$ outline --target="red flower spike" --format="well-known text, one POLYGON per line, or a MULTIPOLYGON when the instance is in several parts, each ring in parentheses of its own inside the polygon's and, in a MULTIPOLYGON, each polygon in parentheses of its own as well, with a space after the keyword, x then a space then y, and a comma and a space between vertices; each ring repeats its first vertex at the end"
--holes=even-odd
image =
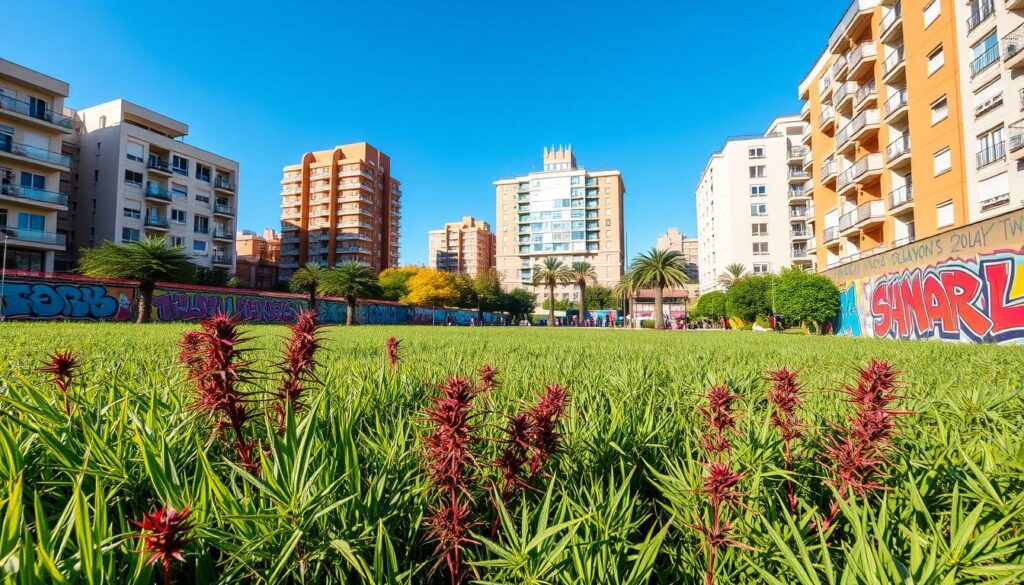
POLYGON ((290 338, 286 341, 284 359, 280 367, 284 379, 277 390, 274 408, 278 417, 278 432, 284 431, 286 407, 290 404, 294 413, 303 410, 304 406, 301 400, 306 383, 310 381, 317 364, 315 358, 320 346, 319 332, 320 328, 315 311, 302 311, 295 322, 290 328, 290 338))
POLYGON ((490 392, 499 386, 497 379, 498 370, 489 365, 483 365, 478 371, 478 375, 480 390, 482 392, 490 392))
POLYGON ((729 466, 721 463, 712 463, 704 465, 706 472, 701 492, 706 496, 713 507, 720 507, 724 505, 728 507, 742 506, 741 497, 744 493, 735 488, 746 473, 733 472, 729 466))
POLYGON ((550 458, 560 450, 562 435, 557 430, 559 421, 564 417, 568 402, 568 391, 557 383, 545 386, 544 392, 534 407, 527 413, 532 423, 529 434, 532 457, 530 464, 530 472, 534 475, 539 473, 550 458))
POLYGON ((130 522, 141 530, 140 538, 142 538, 144 546, 144 552, 150 554, 146 564, 159 563, 163 570, 165 583, 170 584, 170 569, 172 560, 184 561, 183 549, 191 541, 186 536, 193 526, 188 521, 191 510, 186 506, 182 511, 177 511, 173 508, 165 507, 143 514, 142 520, 130 522))
POLYGON ((46 365, 38 370, 42 373, 50 374, 52 383, 61 393, 63 397, 65 414, 69 417, 71 413, 70 392, 70 385, 77 374, 80 365, 75 356, 69 350, 48 355, 48 359, 46 365))
POLYGON ((527 413, 520 413, 509 418, 505 429, 506 438, 502 441, 503 447, 501 454, 494 464, 501 472, 504 482, 503 495, 506 500, 519 488, 527 487, 528 483, 523 479, 523 472, 529 457, 531 446, 531 437, 533 429, 533 421, 527 413))
POLYGON ((401 341, 392 336, 386 340, 386 345, 387 359, 393 373, 394 372, 400 359, 399 352, 399 346, 401 341))
MULTIPOLYGON (((770 421, 777 428, 784 443, 784 458, 786 471, 790 469, 793 461, 792 450, 793 441, 803 436, 804 425, 797 415, 796 410, 802 403, 800 396, 800 387, 797 381, 797 372, 783 368, 776 371, 769 371, 768 376, 772 384, 768 394, 768 399, 774 408, 770 421)), ((788 503, 791 512, 796 512, 797 502, 793 482, 787 478, 786 482, 788 503)))

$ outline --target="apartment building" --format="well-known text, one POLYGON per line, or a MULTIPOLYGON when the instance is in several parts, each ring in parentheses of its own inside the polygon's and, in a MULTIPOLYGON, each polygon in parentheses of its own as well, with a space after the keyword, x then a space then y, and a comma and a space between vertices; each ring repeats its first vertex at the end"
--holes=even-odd
MULTIPOLYGON (((496 227, 497 245, 496 264, 506 290, 524 288, 536 293, 541 302, 548 298, 549 291, 532 285, 533 269, 549 257, 558 258, 568 265, 577 261, 585 261, 594 265, 599 285, 610 287, 618 283, 624 271, 625 257, 623 219, 623 201, 625 187, 619 170, 589 170, 578 166, 571 146, 543 150, 543 170, 495 181, 496 197, 496 227)), ((556 288, 555 299, 578 301, 579 292, 575 286, 564 285, 556 288)))
POLYGON ((65 252, 68 231, 58 227, 58 215, 68 216, 69 204, 67 185, 60 180, 70 172, 71 158, 65 151, 64 142, 74 132, 74 118, 65 111, 64 102, 69 94, 69 84, 0 58, 0 243, 6 243, 6 269, 53 272, 55 265, 55 256, 65 252))
POLYGON ((257 289, 272 289, 278 286, 281 240, 275 229, 265 228, 262 235, 249 230, 243 230, 237 237, 235 248, 236 263, 235 276, 242 280, 245 287, 257 289))
POLYGON ((378 272, 398 264, 401 197, 400 183, 391 174, 390 157, 366 142, 338 146, 333 149, 306 153, 299 164, 286 166, 282 182, 281 248, 280 278, 287 279, 296 268, 308 262, 330 267, 346 261, 361 261, 378 272))
POLYGON ((229 272, 234 272, 235 225, 239 168, 237 162, 185 143, 189 125, 122 99, 118 99, 77 111, 74 164, 74 240, 78 246, 92 246, 107 240, 118 243, 139 240, 147 236, 166 237, 171 245, 182 246, 200 268, 229 272))
POLYGON ((683 255, 687 263, 686 272, 691 284, 699 284, 700 274, 698 263, 699 255, 699 240, 696 238, 690 238, 680 232, 678 228, 672 227, 667 229, 667 232, 658 236, 656 246, 659 250, 676 251, 683 255))
POLYGON ((696 189, 700 294, 722 289, 718 279, 730 264, 742 264, 748 272, 758 274, 778 271, 790 265, 813 270, 814 261, 810 251, 814 247, 809 223, 814 211, 804 187, 810 175, 802 166, 808 149, 800 142, 807 125, 798 115, 777 117, 764 134, 728 138, 720 150, 710 157, 696 189))
POLYGON ((455 273, 466 273, 474 277, 484 273, 495 265, 495 236, 487 222, 467 216, 460 222, 446 224, 443 229, 432 230, 428 233, 429 247, 429 266, 441 271, 455 273))

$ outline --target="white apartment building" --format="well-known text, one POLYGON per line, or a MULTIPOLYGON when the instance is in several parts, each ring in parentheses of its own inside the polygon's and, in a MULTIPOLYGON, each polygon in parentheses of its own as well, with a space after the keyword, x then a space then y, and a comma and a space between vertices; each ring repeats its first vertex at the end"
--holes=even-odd
POLYGON ((183 246, 200 267, 234 272, 238 173, 239 163, 182 142, 188 131, 187 124, 121 99, 77 111, 75 143, 75 243, 79 246, 93 246, 105 240, 120 242, 138 240, 148 235, 166 236, 173 245, 183 246))
POLYGON ((73 133, 74 119, 65 113, 64 102, 69 93, 69 84, 0 58, 0 244, 6 243, 7 251, 6 269, 53 272, 55 254, 65 251, 66 233, 58 229, 58 215, 68 213, 68 192, 61 187, 61 177, 69 172, 72 158, 62 152, 63 141, 73 133))
POLYGON ((764 134, 729 138, 720 151, 711 156, 696 189, 700 283, 700 294, 720 289, 717 279, 731 263, 744 264, 748 273, 775 272, 792 265, 813 269, 813 232, 807 223, 814 220, 810 200, 804 190, 810 175, 803 163, 808 151, 800 141, 807 124, 797 115, 778 117, 764 134))
POLYGON ((965 144, 965 176, 967 188, 968 221, 973 222, 1024 206, 1024 128, 1024 9, 1024 0, 973 0, 953 3, 957 12, 957 33, 960 57, 963 133, 965 144))

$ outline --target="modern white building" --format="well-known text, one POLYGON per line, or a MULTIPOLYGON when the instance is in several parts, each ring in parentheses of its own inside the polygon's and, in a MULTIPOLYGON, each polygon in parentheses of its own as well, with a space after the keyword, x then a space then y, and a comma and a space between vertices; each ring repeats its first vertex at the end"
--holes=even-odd
POLYGON ((75 184, 73 198, 76 204, 74 238, 78 247, 93 246, 105 240, 120 242, 138 240, 148 235, 167 237, 172 244, 183 246, 200 267, 234 272, 237 193, 239 166, 237 162, 185 143, 188 128, 186 124, 122 99, 119 99, 77 111, 74 162, 75 184))
POLYGON ((751 273, 777 272, 782 268, 795 265, 808 269, 813 268, 811 231, 808 226, 809 218, 814 218, 804 187, 811 174, 803 169, 803 160, 808 150, 800 143, 806 124, 798 115, 778 117, 764 134, 729 138, 720 151, 711 156, 696 189, 700 283, 700 294, 720 289, 717 279, 729 264, 740 263, 751 273))

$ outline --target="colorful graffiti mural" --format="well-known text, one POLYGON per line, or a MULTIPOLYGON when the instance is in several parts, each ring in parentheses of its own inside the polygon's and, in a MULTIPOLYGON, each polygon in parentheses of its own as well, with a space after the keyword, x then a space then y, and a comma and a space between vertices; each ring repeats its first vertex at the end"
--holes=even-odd
MULTIPOLYGON (((14 277, 6 282, 0 304, 4 318, 23 320, 55 320, 130 321, 135 318, 137 291, 132 285, 109 283, 72 277, 14 277)), ((304 296, 285 294, 262 294, 257 292, 203 287, 160 287, 154 292, 152 317, 156 322, 195 321, 209 318, 219 312, 235 314, 252 323, 290 323, 308 305, 304 296)), ((356 307, 355 319, 358 324, 404 324, 469 325, 480 316, 476 311, 465 309, 429 308, 383 303, 360 303, 356 307)), ((321 299, 317 306, 321 322, 332 324, 345 323, 348 309, 345 302, 335 299, 321 299)), ((501 314, 483 313, 483 322, 489 325, 504 324, 505 316, 501 314)))
POLYGON ((1024 343, 1024 213, 1015 212, 950 232, 827 272, 840 287, 841 312, 835 324, 835 332, 846 335, 898 339, 934 339, 971 342, 1024 343))

